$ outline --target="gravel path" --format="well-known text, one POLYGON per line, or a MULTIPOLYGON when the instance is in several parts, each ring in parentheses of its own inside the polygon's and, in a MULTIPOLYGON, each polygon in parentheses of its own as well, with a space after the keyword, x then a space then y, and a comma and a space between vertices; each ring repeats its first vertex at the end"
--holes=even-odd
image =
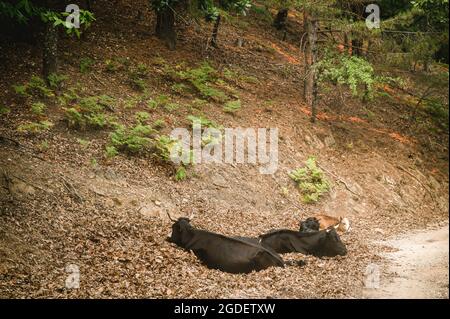
POLYGON ((369 298, 409 298, 413 299, 432 298, 449 298, 449 278, 449 225, 440 228, 416 233, 383 242, 386 245, 398 250, 394 252, 384 253, 389 262, 388 271, 391 277, 390 279, 380 280, 380 289, 365 289, 365 296, 369 298))

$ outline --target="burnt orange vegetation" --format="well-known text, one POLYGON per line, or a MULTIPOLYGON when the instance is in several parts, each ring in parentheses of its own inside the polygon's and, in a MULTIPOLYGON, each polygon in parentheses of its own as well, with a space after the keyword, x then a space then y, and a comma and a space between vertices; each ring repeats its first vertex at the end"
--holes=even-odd
POLYGON ((274 43, 271 43, 271 47, 279 54, 285 58, 289 63, 297 65, 300 64, 300 60, 287 53, 281 48, 274 43))
MULTIPOLYGON (((345 122, 359 124, 367 124, 369 123, 365 120, 355 116, 336 116, 328 114, 324 112, 319 112, 316 116, 317 119, 323 121, 341 122, 345 122)), ((405 144, 414 144, 414 139, 405 136, 397 132, 393 132, 385 129, 373 128, 370 127, 366 130, 373 132, 381 134, 388 136, 398 142, 405 144)), ((306 115, 311 116, 311 110, 306 107, 300 107, 300 111, 306 115)))

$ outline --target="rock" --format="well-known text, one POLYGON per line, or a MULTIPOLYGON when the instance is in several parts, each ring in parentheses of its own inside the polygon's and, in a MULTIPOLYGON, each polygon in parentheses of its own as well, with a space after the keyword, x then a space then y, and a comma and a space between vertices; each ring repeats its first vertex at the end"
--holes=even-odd
POLYGON ((216 174, 212 176, 211 181, 213 185, 225 188, 228 188, 229 186, 226 180, 223 176, 219 174, 216 174))
POLYGON ((439 182, 432 176, 431 175, 428 179, 429 183, 433 189, 438 190, 439 190, 441 186, 439 182))
POLYGON ((144 217, 157 217, 162 218, 163 214, 163 211, 160 209, 158 209, 153 206, 144 206, 140 208, 139 211, 144 217))
POLYGON ((335 145, 336 143, 336 142, 332 134, 330 132, 330 135, 326 137, 325 136, 324 143, 327 146, 325 147, 330 147, 335 145))

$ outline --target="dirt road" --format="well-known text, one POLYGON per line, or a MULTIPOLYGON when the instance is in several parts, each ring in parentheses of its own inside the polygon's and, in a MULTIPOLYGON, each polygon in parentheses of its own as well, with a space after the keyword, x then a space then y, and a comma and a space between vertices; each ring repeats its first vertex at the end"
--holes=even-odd
POLYGON ((379 288, 366 288, 364 292, 365 297, 370 298, 449 298, 449 225, 440 228, 421 232, 388 240, 381 243, 391 247, 397 251, 383 254, 388 260, 387 276, 382 276, 379 282, 379 288))

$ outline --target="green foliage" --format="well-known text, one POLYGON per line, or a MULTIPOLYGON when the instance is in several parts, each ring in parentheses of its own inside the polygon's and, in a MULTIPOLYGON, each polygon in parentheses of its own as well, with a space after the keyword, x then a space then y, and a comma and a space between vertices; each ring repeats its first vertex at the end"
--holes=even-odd
POLYGON ((426 101, 425 102, 425 110, 432 118, 435 123, 440 127, 448 132, 449 128, 449 106, 442 103, 439 99, 433 98, 426 101))
POLYGON ((191 120, 191 126, 192 126, 196 123, 200 124, 202 127, 211 128, 219 128, 219 125, 213 121, 206 118, 202 116, 198 116, 190 115, 186 117, 190 122, 191 120))
POLYGON ((133 127, 126 127, 122 125, 117 126, 115 131, 110 135, 111 145, 115 147, 119 151, 123 151, 132 153, 136 153, 144 151, 148 147, 151 142, 151 135, 156 132, 149 126, 138 124, 133 127))
POLYGON ((180 105, 176 103, 168 103, 164 105, 164 109, 169 112, 172 112, 178 109, 179 109, 180 105))
POLYGON ((178 167, 176 172, 175 175, 175 180, 177 181, 181 181, 186 179, 187 177, 187 172, 185 167, 183 166, 179 166, 181 167, 178 167))
POLYGON ((135 115, 136 121, 140 123, 142 123, 146 121, 150 118, 150 114, 146 112, 137 112, 135 115))
POLYGON ((185 93, 189 89, 185 84, 181 83, 176 83, 171 86, 171 88, 172 90, 179 94, 181 94, 185 93))
POLYGON ((53 125, 53 123, 49 121, 41 121, 39 122, 28 122, 24 124, 22 124, 17 127, 17 131, 23 133, 38 133, 46 131, 50 129, 53 125))
POLYGON ((120 64, 115 60, 106 59, 105 62, 105 68, 107 72, 113 73, 119 70, 120 66, 120 64))
POLYGON ((52 90, 48 88, 44 80, 34 74, 30 79, 30 80, 22 85, 13 85, 13 88, 16 94, 23 97, 27 97, 31 95, 46 98, 55 96, 52 90))
POLYGON ((155 149, 154 155, 161 160, 166 161, 164 162, 169 162, 171 161, 170 156, 173 148, 177 145, 178 141, 170 137, 165 135, 161 135, 155 140, 154 147, 154 151, 155 149))
POLYGON ((8 114, 10 111, 10 109, 5 106, 0 104, 0 116, 8 114))
POLYGON ((33 103, 31 107, 32 112, 37 115, 43 115, 47 107, 44 103, 40 102, 35 102, 37 103, 33 103))
POLYGON ((44 6, 40 7, 40 3, 36 4, 31 0, 21 0, 19 1, 14 1, 15 3, 0 1, 0 17, 8 17, 22 24, 26 24, 34 17, 40 18, 40 20, 46 23, 52 23, 55 27, 59 26, 63 27, 66 34, 71 35, 75 34, 79 38, 81 34, 81 31, 88 28, 95 19, 94 15, 89 11, 80 9, 79 16, 80 28, 74 28, 68 23, 65 20, 70 13, 66 12, 58 12, 50 10, 44 6))
POLYGON ((225 104, 223 108, 223 111, 227 113, 234 113, 240 109, 241 107, 241 102, 240 100, 236 100, 234 101, 230 101, 225 104))
POLYGON ((38 95, 42 97, 51 97, 55 96, 51 89, 48 88, 44 80, 40 77, 33 75, 29 81, 27 90, 31 91, 32 94, 34 94, 38 95))
POLYGON ((39 150, 42 152, 44 152, 48 150, 49 148, 49 144, 47 140, 45 140, 41 142, 38 146, 39 150))
POLYGON ((205 106, 208 102, 206 100, 195 98, 192 102, 192 107, 197 108, 195 109, 200 109, 205 106))
POLYGON ((213 86, 213 84, 218 78, 218 72, 206 62, 203 62, 199 67, 195 68, 186 68, 185 70, 177 71, 171 69, 165 70, 174 80, 179 81, 184 81, 190 84, 202 97, 211 99, 217 101, 223 101, 227 98, 225 93, 218 89, 213 86))
POLYGON ((161 119, 159 119, 155 120, 152 124, 152 126, 153 128, 158 130, 164 128, 166 126, 166 122, 165 121, 161 119))
POLYGON ((77 142, 83 147, 87 147, 90 143, 88 140, 80 139, 82 138, 77 138, 77 142))
POLYGON ((67 80, 68 78, 67 76, 63 75, 59 75, 55 73, 53 73, 49 75, 48 78, 49 85, 51 89, 59 90, 62 86, 63 82, 67 80))
POLYGON ((361 95, 359 91, 361 86, 365 87, 363 95, 369 99, 373 97, 373 86, 376 80, 373 67, 367 60, 356 56, 338 55, 329 55, 316 64, 319 71, 319 81, 330 81, 334 84, 347 85, 350 89, 353 95, 356 96, 361 95))
POLYGON ((130 68, 129 73, 129 81, 133 88, 139 91, 145 91, 146 87, 146 84, 145 79, 147 78, 148 74, 148 69, 146 65, 141 63, 140 62, 137 66, 130 68))
POLYGON ((94 62, 91 58, 87 57, 82 57, 80 61, 80 72, 83 73, 87 73, 91 71, 91 68, 94 63, 94 62))
POLYGON ((310 203, 317 202, 323 195, 329 191, 330 187, 329 181, 325 178, 323 171, 317 167, 315 158, 310 156, 305 163, 304 167, 296 169, 289 173, 289 177, 296 182, 297 186, 300 190, 302 194, 301 200, 306 203, 310 203))
POLYGON ((27 93, 27 86, 25 85, 14 85, 12 86, 16 94, 22 97, 26 97, 30 94, 27 93))
POLYGON ((69 126, 70 127, 80 128, 83 129, 87 127, 98 128, 103 128, 107 126, 112 123, 112 118, 108 117, 104 112, 105 107, 110 106, 114 101, 114 99, 106 95, 101 95, 99 96, 92 96, 81 98, 75 106, 65 109, 65 116, 69 126))
POLYGON ((75 88, 69 88, 69 89, 61 94, 58 98, 59 103, 63 106, 77 102, 79 99, 80 101, 80 97, 77 93, 75 88))
POLYGON ((114 146, 107 146, 105 152, 106 157, 108 158, 112 158, 118 155, 119 152, 117 150, 114 146))

